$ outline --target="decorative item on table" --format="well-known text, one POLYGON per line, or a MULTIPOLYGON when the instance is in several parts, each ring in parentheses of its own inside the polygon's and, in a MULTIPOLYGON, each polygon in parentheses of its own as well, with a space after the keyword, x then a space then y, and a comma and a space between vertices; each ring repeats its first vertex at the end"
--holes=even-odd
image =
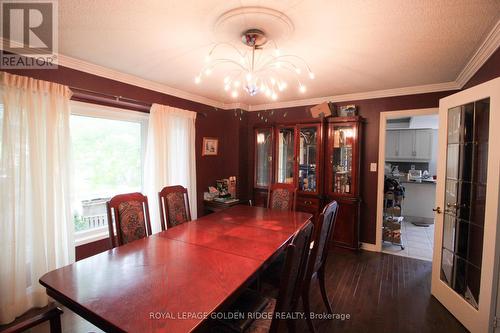
POLYGON ((231 176, 230 178, 229 176, 228 191, 229 193, 231 198, 236 198, 236 178, 235 176, 231 176))
POLYGON ((215 198, 219 196, 219 192, 215 187, 211 186, 209 186, 209 192, 204 192, 204 200, 211 201, 215 199, 215 198))
POLYGON ((216 156, 218 153, 218 138, 208 137, 203 137, 202 154, 202 156, 216 156))
POLYGON ((350 117, 357 116, 357 109, 356 105, 347 105, 343 106, 339 106, 338 108, 338 112, 337 116, 342 117, 350 117))
POLYGON ((216 187, 219 193, 219 197, 223 197, 224 198, 229 197, 231 196, 228 190, 229 186, 229 179, 223 179, 219 180, 216 180, 216 187))

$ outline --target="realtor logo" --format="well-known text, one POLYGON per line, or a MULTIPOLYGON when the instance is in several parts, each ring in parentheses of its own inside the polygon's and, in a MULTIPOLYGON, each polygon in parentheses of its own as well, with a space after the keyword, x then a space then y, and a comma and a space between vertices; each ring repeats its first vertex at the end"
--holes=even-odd
POLYGON ((0 68, 34 69, 53 68, 57 68, 56 60, 57 48, 57 2, 53 0, 25 1, 1 0, 1 14, 2 22, 1 26, 2 46, 2 50, 0 68))

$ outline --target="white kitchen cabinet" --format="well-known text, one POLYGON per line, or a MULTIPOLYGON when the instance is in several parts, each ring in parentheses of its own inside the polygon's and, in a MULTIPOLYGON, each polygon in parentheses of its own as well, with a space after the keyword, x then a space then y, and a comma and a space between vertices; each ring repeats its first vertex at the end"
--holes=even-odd
POLYGON ((415 130, 399 130, 398 151, 398 160, 414 160, 415 140, 415 130))
POLYGON ((432 147, 433 131, 429 129, 420 129, 415 131, 415 158, 418 160, 430 160, 432 157, 432 147))
POLYGON ((393 160, 398 158, 398 151, 397 153, 398 145, 398 141, 399 131, 389 130, 391 131, 386 131, 386 137, 385 152, 386 160, 393 160))
POLYGON ((403 129, 399 130, 390 130, 386 131, 386 161, 406 161, 410 162, 417 161, 430 161, 432 157, 433 130, 429 129, 403 129))

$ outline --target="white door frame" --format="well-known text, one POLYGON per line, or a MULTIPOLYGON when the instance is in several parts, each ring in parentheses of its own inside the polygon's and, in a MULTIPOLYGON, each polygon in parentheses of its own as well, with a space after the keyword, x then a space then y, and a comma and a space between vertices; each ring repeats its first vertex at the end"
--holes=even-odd
MULTIPOLYGON (((440 100, 439 155, 437 169, 438 180, 445 177, 446 160, 445 155, 446 150, 447 130, 446 113, 450 108, 490 97, 488 165, 483 246, 479 303, 477 310, 464 299, 455 293, 447 284, 440 280, 442 237, 443 232, 442 217, 435 218, 435 234, 432 275, 431 294, 437 298, 470 332, 493 332, 493 319, 495 315, 495 300, 497 296, 498 258, 500 254, 500 229, 498 225, 500 221, 499 193, 500 173, 500 132, 497 127, 500 122, 500 77, 492 80, 444 98, 440 100)), ((445 205, 444 200, 445 182, 439 182, 437 188, 436 205, 443 209, 445 205)))
POLYGON ((379 135, 378 171, 377 189, 376 234, 376 238, 375 251, 382 252, 382 238, 383 216, 384 181, 385 149, 387 120, 390 119, 415 116, 429 115, 438 114, 440 108, 436 108, 416 109, 380 112, 379 135))

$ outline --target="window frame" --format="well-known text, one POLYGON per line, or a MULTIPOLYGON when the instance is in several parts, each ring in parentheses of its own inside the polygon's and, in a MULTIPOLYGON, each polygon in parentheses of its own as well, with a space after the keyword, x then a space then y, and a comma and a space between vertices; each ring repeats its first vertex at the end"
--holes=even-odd
MULTIPOLYGON (((106 106, 78 101, 70 101, 71 115, 98 118, 112 120, 135 122, 140 124, 141 128, 141 190, 144 190, 144 173, 148 126, 149 117, 149 113, 134 111, 126 109, 106 106)), ((74 240, 75 246, 78 246, 109 238, 109 233, 108 226, 102 226, 100 227, 78 231, 74 231, 74 240)))

